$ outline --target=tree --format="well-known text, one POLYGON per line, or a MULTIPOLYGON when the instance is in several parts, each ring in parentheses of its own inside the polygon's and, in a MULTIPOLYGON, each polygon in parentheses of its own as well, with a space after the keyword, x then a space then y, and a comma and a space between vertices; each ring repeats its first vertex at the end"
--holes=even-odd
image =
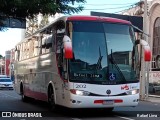
POLYGON ((44 15, 47 14, 53 15, 57 12, 60 13, 69 14, 73 13, 77 13, 83 10, 83 6, 79 5, 76 7, 72 6, 76 3, 84 3, 87 1, 83 0, 0 0, 0 11, 1 15, 12 16, 12 17, 31 18, 29 17, 33 18, 35 14, 36 15, 40 13, 44 15))
POLYGON ((1 56, 0 54, 0 59, 3 58, 2 54, 1 56))
POLYGON ((3 21, 6 20, 2 17, 1 16, 9 17, 24 18, 32 19, 40 13, 44 16, 47 15, 53 15, 56 13, 69 14, 73 13, 77 13, 83 10, 83 6, 81 5, 76 5, 76 7, 74 7, 74 4, 77 3, 84 3, 87 1, 85 0, 0 0, 0 31, 4 30, 2 31, 8 30, 4 27, 3 21))
POLYGON ((36 30, 37 32, 38 26, 38 19, 36 15, 32 18, 28 19, 26 19, 28 25, 27 26, 29 27, 26 27, 26 31, 25 35, 27 36, 33 34, 36 30))

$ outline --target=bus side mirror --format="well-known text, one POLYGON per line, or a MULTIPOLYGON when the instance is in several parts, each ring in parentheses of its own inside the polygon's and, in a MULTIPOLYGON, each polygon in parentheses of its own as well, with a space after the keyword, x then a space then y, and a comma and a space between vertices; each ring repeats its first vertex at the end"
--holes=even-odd
POLYGON ((72 59, 73 58, 73 54, 72 43, 71 39, 66 35, 65 34, 63 39, 64 49, 64 57, 67 59, 72 59))
POLYGON ((142 40, 136 40, 135 44, 138 45, 136 44, 141 44, 144 50, 144 61, 151 61, 151 50, 149 45, 146 41, 141 39, 142 40))

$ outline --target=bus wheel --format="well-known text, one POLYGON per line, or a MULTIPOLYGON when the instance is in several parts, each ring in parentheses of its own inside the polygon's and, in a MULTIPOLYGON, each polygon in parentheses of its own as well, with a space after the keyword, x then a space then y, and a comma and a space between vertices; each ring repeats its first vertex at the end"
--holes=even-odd
POLYGON ((20 91, 21 89, 21 99, 23 102, 27 102, 29 99, 30 98, 24 95, 23 85, 21 83, 20 91))
POLYGON ((55 101, 54 92, 52 87, 50 87, 49 90, 48 96, 49 108, 52 110, 50 111, 55 111, 56 110, 56 106, 55 101))
POLYGON ((21 95, 22 97, 21 98, 23 102, 28 102, 29 101, 29 97, 28 97, 23 94, 21 95))

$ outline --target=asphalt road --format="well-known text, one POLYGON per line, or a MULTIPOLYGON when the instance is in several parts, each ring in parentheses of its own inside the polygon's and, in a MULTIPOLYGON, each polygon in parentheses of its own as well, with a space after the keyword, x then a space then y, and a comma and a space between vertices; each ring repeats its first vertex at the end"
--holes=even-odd
POLYGON ((3 114, 4 116, 7 114, 1 112, 11 112, 11 117, 4 117, 0 117, 0 120, 37 120, 86 120, 107 120, 105 119, 112 120, 159 120, 160 118, 160 107, 160 103, 144 102, 141 101, 137 107, 121 107, 115 108, 113 112, 108 112, 107 110, 103 109, 104 110, 98 109, 79 109, 81 110, 69 109, 60 107, 57 112, 53 112, 49 111, 47 104, 43 102, 32 100, 26 103, 22 102, 21 100, 21 96, 17 94, 14 90, 0 90, 0 109, 1 115, 3 114), (38 113, 36 114, 43 116, 38 118, 28 117, 30 114, 30 117, 32 113, 38 113), (28 116, 22 118, 21 116, 28 116), (15 117, 18 116, 19 114, 19 117, 15 117), (159 117, 155 117, 158 116, 159 116, 159 117))

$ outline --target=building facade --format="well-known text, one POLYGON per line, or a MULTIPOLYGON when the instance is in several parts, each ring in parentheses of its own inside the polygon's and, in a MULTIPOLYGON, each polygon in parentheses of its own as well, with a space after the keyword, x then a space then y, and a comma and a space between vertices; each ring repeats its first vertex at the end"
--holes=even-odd
POLYGON ((5 75, 5 58, 3 56, 0 60, 0 75, 5 75))
MULTIPOLYGON (((147 0, 147 15, 146 22, 144 27, 147 32, 149 35, 148 39, 152 52, 152 60, 150 64, 150 68, 149 83, 149 93, 153 95, 160 95, 160 0, 147 0)), ((124 11, 120 14, 127 15, 131 15, 140 16, 144 17, 144 8, 145 6, 144 1, 140 1, 135 7, 124 11)))

